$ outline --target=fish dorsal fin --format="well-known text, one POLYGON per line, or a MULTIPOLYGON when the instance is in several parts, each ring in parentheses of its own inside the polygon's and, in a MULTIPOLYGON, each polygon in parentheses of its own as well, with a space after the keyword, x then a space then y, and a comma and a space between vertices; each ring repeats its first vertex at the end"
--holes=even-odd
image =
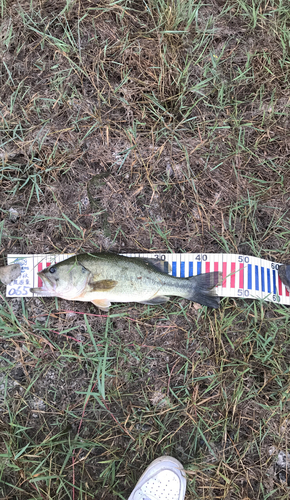
POLYGON ((92 281, 90 283, 90 291, 107 291, 113 289, 118 283, 119 282, 114 280, 108 279, 104 279, 106 280, 92 281))
POLYGON ((111 302, 107 299, 94 299, 96 300, 92 300, 91 302, 100 309, 106 311, 108 311, 111 304, 111 302))
POLYGON ((159 260, 152 258, 140 258, 140 260, 142 260, 146 263, 153 267, 159 271, 167 274, 171 272, 172 270, 171 265, 166 261, 159 260))

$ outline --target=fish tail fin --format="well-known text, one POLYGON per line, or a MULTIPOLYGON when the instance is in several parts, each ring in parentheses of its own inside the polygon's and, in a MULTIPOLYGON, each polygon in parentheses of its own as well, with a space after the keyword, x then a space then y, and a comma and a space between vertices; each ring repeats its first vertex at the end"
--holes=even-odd
POLYGON ((187 294, 183 296, 189 300, 217 309, 219 306, 220 301, 220 297, 216 295, 215 287, 221 282, 222 278, 222 273, 216 271, 208 273, 202 274, 188 278, 188 280, 192 286, 187 288, 187 294))

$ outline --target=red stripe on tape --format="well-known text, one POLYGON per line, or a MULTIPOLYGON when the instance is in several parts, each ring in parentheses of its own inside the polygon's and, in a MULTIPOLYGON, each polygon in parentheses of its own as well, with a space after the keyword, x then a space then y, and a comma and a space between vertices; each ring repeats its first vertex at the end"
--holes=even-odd
MULTIPOLYGON (((42 287, 42 281, 40 277, 38 275, 38 287, 42 287)), ((42 270, 42 263, 40 263, 42 262, 38 263, 38 272, 41 272, 42 270)))
POLYGON ((223 271, 222 271, 224 282, 223 280, 222 287, 226 287, 226 279, 225 279, 227 275, 227 263, 225 262, 223 262, 223 271))
POLYGON ((239 288, 243 288, 244 286, 244 265, 242 264, 240 264, 239 279, 239 288))
POLYGON ((206 262, 205 267, 205 271, 206 273, 210 272, 210 262, 206 262))
POLYGON ((235 266, 236 266, 235 262, 232 262, 231 265, 231 273, 230 286, 231 288, 235 288, 235 266))

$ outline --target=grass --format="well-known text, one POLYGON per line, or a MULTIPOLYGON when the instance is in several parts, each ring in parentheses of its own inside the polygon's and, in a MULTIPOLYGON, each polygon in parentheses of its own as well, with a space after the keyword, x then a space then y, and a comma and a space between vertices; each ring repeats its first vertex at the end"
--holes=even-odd
MULTIPOLYGON (((289 247, 289 5, 285 0, 214 2, 171 0, 72 2, 0 1, 1 39, 0 159, 1 205, 0 238, 2 263, 7 253, 43 253, 109 250, 120 252, 223 252, 248 254, 286 263, 289 247), (96 186, 100 174, 106 179, 96 186), (9 208, 17 211, 12 219, 9 208)), ((188 480, 186 499, 288 499, 289 470, 276 457, 289 452, 289 315, 287 307, 256 301, 224 299, 218 311, 198 309, 186 301, 174 300, 162 307, 114 304, 107 316, 88 304, 49 299, 4 299, 4 286, 0 306, 0 497, 7 499, 127 499, 143 469, 160 454, 171 454, 183 462, 188 480)))

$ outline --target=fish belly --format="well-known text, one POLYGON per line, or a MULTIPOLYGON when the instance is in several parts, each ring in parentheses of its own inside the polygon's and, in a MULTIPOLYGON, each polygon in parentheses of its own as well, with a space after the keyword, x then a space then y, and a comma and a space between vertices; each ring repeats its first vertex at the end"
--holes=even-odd
POLYGON ((150 280, 142 279, 142 285, 139 281, 135 282, 131 280, 127 282, 119 282, 113 289, 109 290, 88 291, 87 293, 83 293, 81 298, 75 300, 87 301, 100 300, 106 299, 112 302, 138 302, 147 301, 160 295, 165 295, 164 294, 170 295, 171 291, 161 283, 150 280))

